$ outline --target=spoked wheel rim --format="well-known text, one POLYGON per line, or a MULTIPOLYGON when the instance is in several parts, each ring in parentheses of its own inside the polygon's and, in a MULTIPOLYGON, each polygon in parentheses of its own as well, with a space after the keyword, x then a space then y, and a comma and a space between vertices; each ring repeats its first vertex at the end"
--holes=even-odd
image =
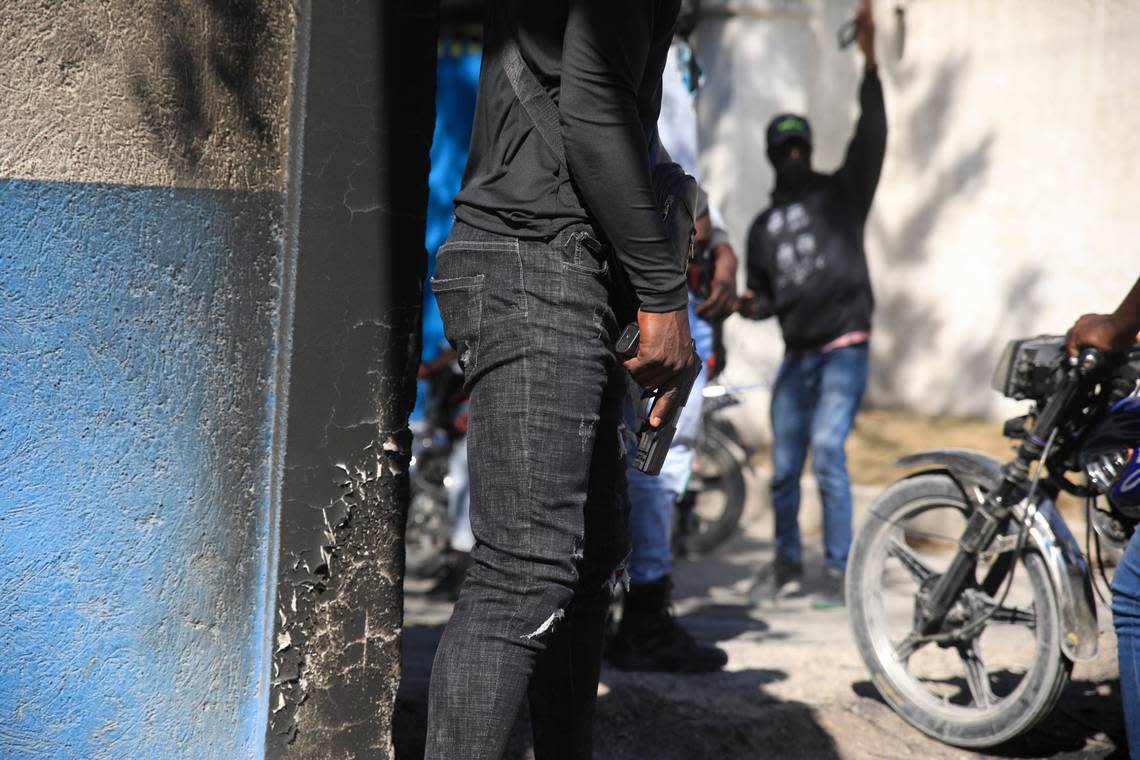
POLYGON ((996 718, 1034 685, 1034 671, 1048 666, 1048 658, 1056 656, 1047 626, 1040 625, 1039 614, 1054 614, 1047 579, 1036 555, 1022 554, 1008 597, 983 626, 981 619, 999 602, 1004 584, 990 590, 996 577, 1005 578, 995 563, 1009 563, 1013 554, 995 555, 981 564, 973 580, 977 586, 964 592, 951 612, 947 633, 960 632, 935 642, 915 634, 913 628, 916 591, 932 587, 952 556, 968 514, 964 501, 957 503, 941 497, 915 499, 878 526, 864 581, 878 586, 877 593, 866 594, 866 615, 869 638, 882 670, 880 686, 899 704, 909 703, 952 720, 981 724, 996 718))
POLYGON ((738 525, 743 508, 745 486, 739 463, 727 445, 715 432, 709 430, 694 451, 693 471, 681 506, 680 518, 686 522, 681 527, 686 549, 696 553, 706 553, 731 536, 738 525))
POLYGON ((407 572, 414 576, 425 577, 433 575, 443 562, 443 553, 451 534, 451 523, 447 500, 447 457, 433 452, 431 456, 426 457, 411 479, 410 499, 405 536, 405 560, 407 572))

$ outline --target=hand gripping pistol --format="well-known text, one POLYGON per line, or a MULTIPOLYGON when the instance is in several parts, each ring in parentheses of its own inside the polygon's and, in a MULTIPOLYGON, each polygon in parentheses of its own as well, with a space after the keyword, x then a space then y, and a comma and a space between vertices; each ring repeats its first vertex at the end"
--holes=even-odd
MULTIPOLYGON (((638 409, 638 445, 634 465, 639 470, 654 477, 659 474, 675 435, 679 418, 692 390, 696 378, 703 369, 703 365, 694 348, 692 360, 684 371, 677 386, 678 396, 658 427, 650 426, 650 415, 638 409)), ((635 322, 626 326, 615 346, 617 353, 628 358, 636 356, 639 350, 639 328, 635 322)))
MULTIPOLYGON (((684 265, 692 255, 692 237, 699 190, 696 181, 675 163, 665 162, 656 166, 652 178, 658 206, 668 234, 671 250, 684 265)), ((656 429, 650 425, 650 415, 638 409, 638 447, 634 464, 637 469, 654 477, 659 474, 676 432, 678 420, 691 392, 694 382, 704 367, 694 347, 692 360, 679 380, 677 399, 656 429)), ((627 325, 615 345, 616 352, 623 357, 630 358, 638 355, 640 332, 636 321, 627 325)))

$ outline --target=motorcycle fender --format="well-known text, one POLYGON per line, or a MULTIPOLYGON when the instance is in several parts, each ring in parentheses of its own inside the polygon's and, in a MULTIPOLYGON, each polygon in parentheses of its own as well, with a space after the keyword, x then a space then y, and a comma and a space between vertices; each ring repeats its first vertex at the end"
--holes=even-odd
MULTIPOLYGON (((1052 496, 1046 494, 1038 500, 1029 523, 1030 538, 1045 561, 1057 597, 1060 616, 1062 652, 1071 660, 1082 661, 1095 658, 1098 648, 1098 631, 1096 607, 1088 565, 1078 543, 1057 510, 1052 496)), ((997 487, 1002 477, 1000 463, 983 453, 964 449, 941 449, 916 453, 899 459, 896 464, 904 467, 931 466, 949 474, 959 486, 969 501, 979 505, 984 499, 985 493, 997 487)), ((1015 516, 1024 522, 1027 506, 1023 503, 1015 506, 1015 516)))

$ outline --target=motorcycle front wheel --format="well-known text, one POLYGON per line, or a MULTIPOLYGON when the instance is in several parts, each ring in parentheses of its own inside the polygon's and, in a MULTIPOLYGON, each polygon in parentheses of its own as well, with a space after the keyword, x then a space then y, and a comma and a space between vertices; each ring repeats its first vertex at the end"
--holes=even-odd
POLYGON ((405 533, 405 572, 411 578, 431 578, 438 574, 446 559, 445 554, 452 531, 452 522, 448 507, 447 481, 449 449, 440 448, 423 450, 410 477, 410 500, 405 533))
POLYGON ((746 494, 744 477, 740 463, 726 434, 713 425, 706 425, 704 432, 694 451, 693 472, 687 488, 677 506, 676 547, 682 555, 704 555, 711 552, 732 536, 737 529, 743 512, 746 494))
POLYGON ((888 705, 921 731, 945 743, 966 748, 994 747, 1025 733, 1052 711, 1067 681, 1073 664, 1061 652, 1057 601, 1043 559, 1027 544, 1018 551, 1012 537, 980 561, 975 575, 957 599, 940 638, 921 637, 913 631, 919 589, 929 590, 952 560, 972 508, 955 482, 945 474, 925 474, 898 482, 884 492, 865 519, 852 546, 847 573, 847 601, 856 642, 874 685, 888 705), (1014 575, 1007 597, 1002 598, 1003 580, 1012 566, 1014 575))

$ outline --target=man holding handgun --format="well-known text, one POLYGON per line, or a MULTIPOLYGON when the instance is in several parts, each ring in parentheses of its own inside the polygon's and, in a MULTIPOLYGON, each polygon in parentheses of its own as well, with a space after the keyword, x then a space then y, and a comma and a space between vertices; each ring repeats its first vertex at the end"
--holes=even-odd
POLYGON ((651 181, 662 70, 677 12, 677 0, 501 0, 489 3, 485 29, 485 51, 471 148, 451 237, 441 248, 433 284, 449 341, 456 347, 469 393, 469 448, 472 528, 476 539, 470 570, 436 656, 429 693, 428 760, 500 757, 524 696, 529 696, 536 757, 589 757, 604 624, 611 586, 629 549, 623 442, 619 432, 627 369, 643 387, 660 392, 648 423, 660 426, 694 357, 688 325, 684 262, 673 253, 651 181), (629 320, 639 327, 637 354, 623 362, 614 345, 629 320))

